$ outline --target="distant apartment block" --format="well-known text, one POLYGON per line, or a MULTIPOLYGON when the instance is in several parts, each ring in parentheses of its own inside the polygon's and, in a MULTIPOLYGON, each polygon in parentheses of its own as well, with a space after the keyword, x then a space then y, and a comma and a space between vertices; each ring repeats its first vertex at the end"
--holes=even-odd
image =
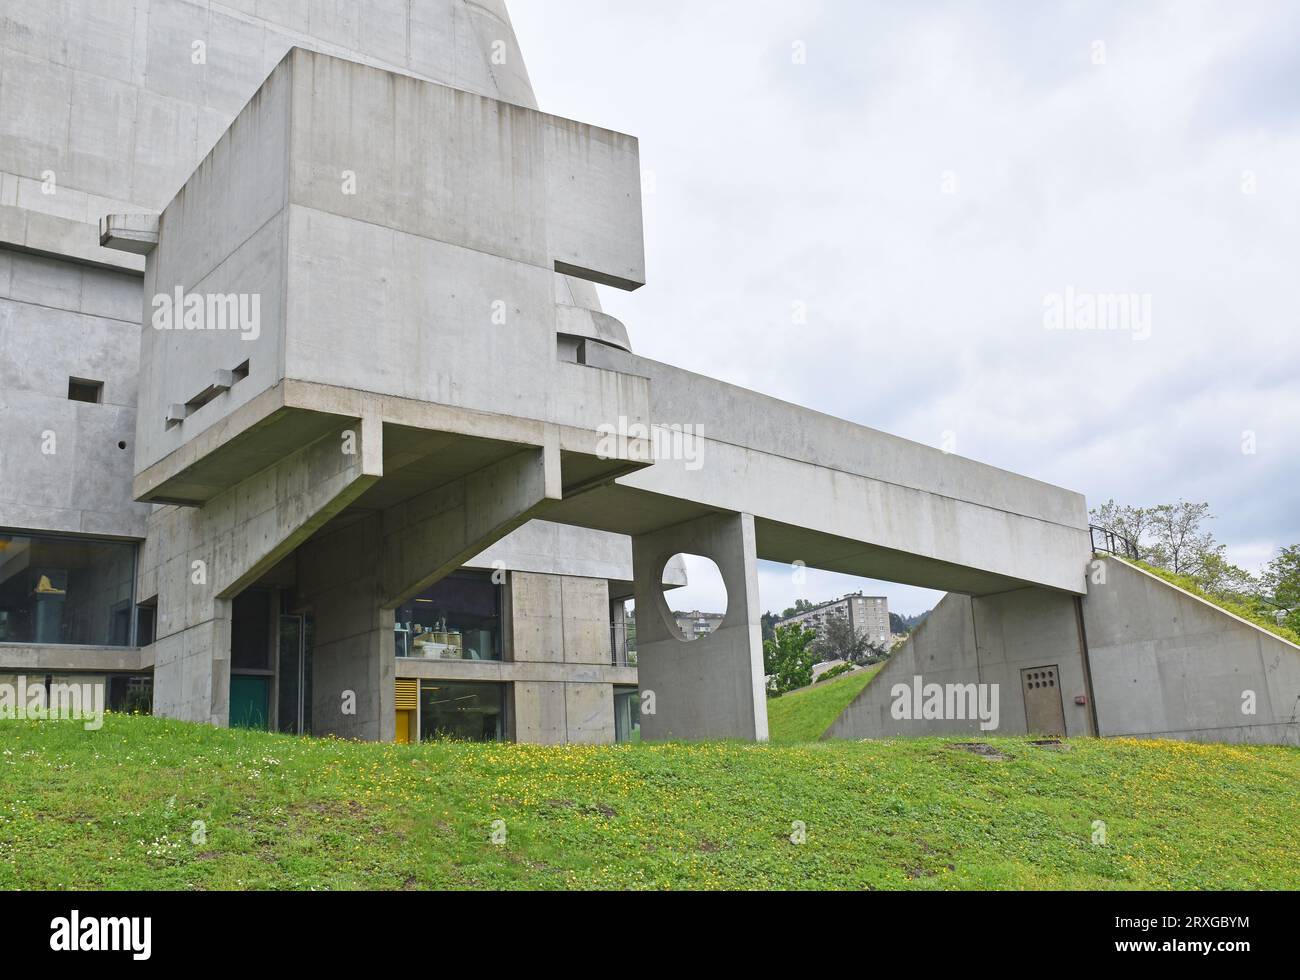
POLYGON ((776 627, 798 623, 820 634, 827 623, 835 616, 847 618, 859 636, 866 635, 872 644, 888 648, 891 644, 891 633, 887 597, 865 596, 861 593, 853 593, 777 621, 776 627))
POLYGON ((696 610, 689 613, 675 612, 674 617, 678 628, 685 639, 692 640, 708 635, 717 629, 725 617, 724 613, 703 612, 696 610))

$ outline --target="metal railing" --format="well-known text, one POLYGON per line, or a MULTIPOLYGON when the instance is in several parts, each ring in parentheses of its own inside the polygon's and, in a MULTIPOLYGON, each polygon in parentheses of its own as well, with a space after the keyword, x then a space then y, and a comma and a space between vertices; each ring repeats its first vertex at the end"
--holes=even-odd
POLYGON ((611 644, 611 665, 622 667, 637 667, 636 638, 635 624, 629 629, 627 624, 613 623, 610 628, 611 644))
POLYGON ((1115 531, 1094 525, 1089 526, 1092 549, 1094 553, 1106 553, 1133 560, 1141 560, 1141 554, 1135 542, 1115 531))

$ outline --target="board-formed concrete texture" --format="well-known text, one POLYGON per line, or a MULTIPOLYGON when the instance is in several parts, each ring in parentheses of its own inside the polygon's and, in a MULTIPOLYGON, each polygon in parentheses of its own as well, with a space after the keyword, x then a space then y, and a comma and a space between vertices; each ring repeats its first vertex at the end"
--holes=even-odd
MULTIPOLYGON (((640 687, 645 738, 767 737, 755 562, 763 558, 942 589, 952 593, 883 676, 896 683, 910 658, 938 677, 999 685, 1004 731, 1051 723, 1063 731, 1229 732, 1226 714, 1200 703, 1204 684, 1239 682, 1179 651, 1214 642, 1146 599, 1127 634, 1099 623, 1100 656, 1087 652, 1097 610, 1147 594, 1138 579, 1087 597, 1088 511, 1081 495, 637 356, 628 326, 601 312, 595 285, 633 290, 645 281, 637 139, 539 111, 502 0, 58 0, 0 0, 0 531, 8 541, 61 533, 74 543, 136 542, 135 593, 109 609, 118 646, 0 641, 0 669, 151 675, 156 713, 220 725, 232 722, 232 677, 249 677, 239 602, 265 592, 270 613, 312 622, 313 692, 297 723, 316 733, 378 740, 410 735, 410 699, 443 682, 504 691, 498 733, 528 742, 607 742, 615 738, 614 693, 640 687), (501 589, 502 659, 422 659, 396 655, 397 610, 467 568, 501 589), (703 552, 720 564, 730 597, 718 632, 689 644, 673 631, 662 590, 685 581, 679 553, 703 552), (640 667, 628 665, 623 599, 637 599, 640 667), (1166 694, 1131 712, 1113 692, 1155 684, 1166 694), (1033 699, 1032 719, 1013 703, 1023 687, 1033 699)), ((1261 676, 1241 667, 1269 712, 1240 736, 1286 740, 1294 674, 1260 645, 1261 676)), ((857 736, 883 726, 876 681, 844 725, 857 736)), ((268 667, 268 725, 278 725, 280 690, 293 688, 280 654, 268 667)))

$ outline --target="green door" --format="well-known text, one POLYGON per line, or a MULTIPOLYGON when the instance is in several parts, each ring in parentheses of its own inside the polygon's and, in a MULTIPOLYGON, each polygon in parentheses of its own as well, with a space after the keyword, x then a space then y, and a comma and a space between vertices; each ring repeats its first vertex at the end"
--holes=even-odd
POLYGON ((232 675, 230 683, 229 716, 229 723, 231 727, 267 730, 268 709, 269 678, 262 676, 232 675))

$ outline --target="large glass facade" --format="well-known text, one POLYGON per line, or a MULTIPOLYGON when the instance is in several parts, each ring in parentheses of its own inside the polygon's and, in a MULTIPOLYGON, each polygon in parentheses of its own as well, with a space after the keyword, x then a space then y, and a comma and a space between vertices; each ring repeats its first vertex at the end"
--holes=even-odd
POLYGON ((0 533, 0 642, 44 644, 67 644, 127 646, 131 643, 136 543, 70 537, 0 533))
POLYGON ((505 685, 493 683, 466 683, 435 681, 426 681, 420 685, 420 740, 447 738, 481 742, 503 740, 505 736, 505 685))
POLYGON ((491 573, 461 572, 445 578, 431 589, 397 609, 395 624, 396 656, 406 658, 455 659, 498 661, 502 659, 501 607, 503 590, 492 581, 491 573))

